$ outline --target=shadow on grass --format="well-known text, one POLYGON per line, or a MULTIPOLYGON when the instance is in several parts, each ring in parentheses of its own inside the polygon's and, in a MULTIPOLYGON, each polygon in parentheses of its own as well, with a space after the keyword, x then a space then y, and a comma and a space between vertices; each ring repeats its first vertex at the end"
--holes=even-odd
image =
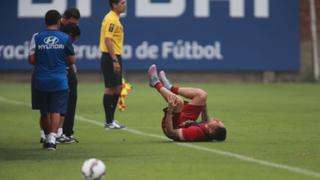
POLYGON ((46 161, 52 159, 57 160, 62 159, 60 160, 73 159, 83 159, 83 157, 90 156, 90 152, 82 151, 84 150, 74 151, 76 150, 69 151, 60 147, 55 151, 50 151, 44 150, 39 144, 39 147, 32 147, 20 148, 22 147, 16 148, 0 148, 0 161, 15 161, 15 160, 19 161, 23 160, 42 161, 46 161))

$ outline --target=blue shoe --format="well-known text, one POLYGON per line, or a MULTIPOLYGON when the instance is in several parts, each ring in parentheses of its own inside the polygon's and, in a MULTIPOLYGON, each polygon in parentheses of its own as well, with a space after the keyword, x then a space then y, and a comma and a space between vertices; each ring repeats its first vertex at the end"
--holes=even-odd
POLYGON ((162 83, 166 89, 171 90, 172 86, 171 82, 168 80, 164 71, 160 71, 159 76, 162 83))
POLYGON ((157 73, 157 69, 155 64, 154 64, 150 66, 148 71, 149 77, 149 85, 152 87, 156 87, 154 86, 158 83, 160 83, 157 73))

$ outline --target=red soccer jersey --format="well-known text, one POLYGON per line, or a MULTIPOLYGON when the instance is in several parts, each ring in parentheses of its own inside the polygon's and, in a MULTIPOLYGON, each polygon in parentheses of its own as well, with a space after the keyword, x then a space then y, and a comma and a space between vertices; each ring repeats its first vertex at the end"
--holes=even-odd
MULTIPOLYGON (((193 105, 186 103, 182 109, 183 110, 179 113, 175 113, 173 117, 173 128, 176 129, 180 128, 182 133, 182 137, 181 141, 204 141, 209 140, 206 136, 204 131, 205 125, 207 123, 202 123, 198 125, 193 125, 186 127, 181 126, 181 123, 190 120, 195 122, 203 110, 205 106, 193 105)), ((165 129, 165 124, 166 112, 167 108, 163 110, 165 114, 162 121, 162 128, 164 133, 166 134, 165 129)))
POLYGON ((207 138, 204 131, 205 125, 208 123, 202 123, 198 125, 193 125, 187 128, 181 128, 182 132, 182 141, 206 141, 211 140, 207 138))
MULTIPOLYGON (((181 112, 179 113, 175 113, 173 117, 173 126, 175 129, 181 127, 180 124, 184 122, 189 120, 196 121, 203 110, 204 108, 204 106, 198 105, 193 105, 186 103, 183 107, 181 112)), ((164 121, 166 117, 166 113, 167 109, 168 108, 163 109, 164 115, 162 123, 162 128, 164 128, 164 121)))

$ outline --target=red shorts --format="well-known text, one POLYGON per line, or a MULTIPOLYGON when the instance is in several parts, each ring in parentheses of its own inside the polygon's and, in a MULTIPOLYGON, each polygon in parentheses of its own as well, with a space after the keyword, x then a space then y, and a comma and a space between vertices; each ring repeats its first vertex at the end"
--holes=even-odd
MULTIPOLYGON (((188 120, 196 121, 198 118, 200 114, 204 109, 204 106, 202 105, 193 105, 186 103, 183 107, 181 112, 179 113, 175 113, 173 117, 173 127, 174 129, 181 128, 180 124, 188 120)), ((165 121, 167 108, 163 109, 164 112, 164 116, 162 120, 162 128, 165 134, 164 128, 165 126, 165 121)))

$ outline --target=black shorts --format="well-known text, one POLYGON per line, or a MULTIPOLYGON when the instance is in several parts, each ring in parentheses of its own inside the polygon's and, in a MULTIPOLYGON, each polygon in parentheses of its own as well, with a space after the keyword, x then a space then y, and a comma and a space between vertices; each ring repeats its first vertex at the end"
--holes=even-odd
POLYGON ((111 57, 109 53, 102 53, 101 60, 101 70, 103 74, 105 88, 110 88, 117 87, 122 85, 122 60, 120 55, 117 55, 118 60, 120 65, 120 73, 114 73, 113 62, 111 57))
POLYGON ((40 108, 40 104, 37 97, 37 91, 34 86, 34 74, 32 74, 31 81, 31 99, 32 109, 35 110, 39 110, 40 108))
POLYGON ((41 91, 37 90, 37 94, 36 97, 39 107, 41 115, 46 115, 49 113, 58 113, 63 115, 66 114, 67 108, 68 94, 68 90, 57 91, 53 92, 49 92, 41 91))
POLYGON ((32 106, 33 111, 34 110, 38 110, 40 109, 40 105, 39 105, 40 103, 38 101, 37 94, 37 90, 33 87, 31 87, 31 96, 32 104, 31 102, 32 106))

